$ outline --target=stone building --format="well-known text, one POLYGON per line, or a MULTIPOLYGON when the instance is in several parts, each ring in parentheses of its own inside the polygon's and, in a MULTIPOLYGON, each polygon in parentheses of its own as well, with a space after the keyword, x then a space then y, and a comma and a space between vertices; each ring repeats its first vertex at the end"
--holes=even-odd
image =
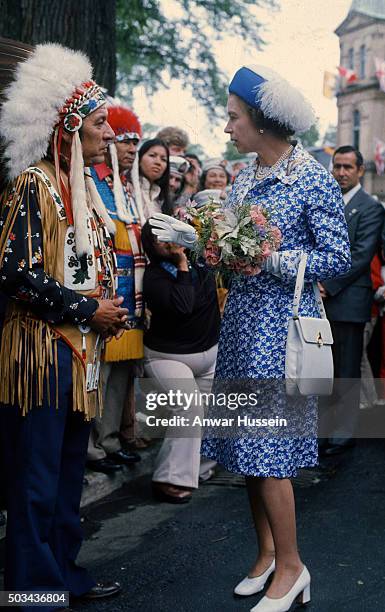
POLYGON ((385 92, 380 90, 378 80, 375 74, 375 56, 385 61, 385 0, 353 0, 351 7, 347 16, 335 31, 340 41, 340 65, 346 68, 354 70, 358 78, 354 83, 349 84, 343 78, 337 95, 338 117, 337 145, 352 144, 360 149, 366 161, 366 173, 364 179, 364 187, 369 193, 377 195, 381 200, 385 202, 385 175, 377 176, 374 161, 375 137, 385 142, 385 92))

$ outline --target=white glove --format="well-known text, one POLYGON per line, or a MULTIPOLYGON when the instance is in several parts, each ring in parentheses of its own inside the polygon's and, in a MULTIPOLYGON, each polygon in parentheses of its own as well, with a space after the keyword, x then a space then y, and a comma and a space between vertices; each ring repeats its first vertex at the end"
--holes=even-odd
POLYGON ((149 220, 153 233, 157 236, 159 241, 164 242, 171 242, 187 248, 192 248, 197 238, 195 229, 190 225, 163 213, 155 213, 149 220))
POLYGON ((279 278, 281 278, 280 259, 280 253, 278 252, 273 252, 265 261, 263 267, 262 265, 262 269, 274 275, 279 278))

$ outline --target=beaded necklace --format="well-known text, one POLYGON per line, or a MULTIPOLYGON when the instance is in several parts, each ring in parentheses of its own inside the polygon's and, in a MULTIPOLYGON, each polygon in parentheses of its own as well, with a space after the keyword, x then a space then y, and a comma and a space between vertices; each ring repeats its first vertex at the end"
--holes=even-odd
POLYGON ((263 180, 269 176, 274 173, 274 172, 284 159, 288 158, 291 154, 294 148, 291 144, 288 149, 284 152, 272 166, 261 166, 259 159, 256 163, 255 180, 259 181, 263 180))

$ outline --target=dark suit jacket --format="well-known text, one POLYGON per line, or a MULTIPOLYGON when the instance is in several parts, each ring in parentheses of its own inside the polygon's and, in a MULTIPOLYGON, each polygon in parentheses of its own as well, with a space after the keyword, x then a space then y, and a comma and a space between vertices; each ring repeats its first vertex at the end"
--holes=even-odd
POLYGON ((351 268, 347 273, 333 279, 322 282, 329 295, 324 302, 328 318, 333 321, 362 322, 370 321, 373 293, 370 272, 370 263, 380 243, 381 233, 385 216, 383 206, 361 188, 345 207, 345 215, 347 223, 350 242, 352 263, 351 268))

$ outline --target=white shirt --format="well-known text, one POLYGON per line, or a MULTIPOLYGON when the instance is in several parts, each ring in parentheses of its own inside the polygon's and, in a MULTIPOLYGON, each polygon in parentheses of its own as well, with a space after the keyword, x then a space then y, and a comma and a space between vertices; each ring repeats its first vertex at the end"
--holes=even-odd
POLYGON ((343 198, 345 205, 346 206, 354 196, 361 188, 361 184, 359 182, 358 184, 347 192, 343 194, 343 198))
POLYGON ((159 196, 161 189, 159 185, 155 183, 151 184, 146 177, 142 176, 140 179, 140 184, 142 200, 143 212, 146 220, 150 217, 157 212, 161 212, 162 206, 162 201, 159 200, 159 196))

